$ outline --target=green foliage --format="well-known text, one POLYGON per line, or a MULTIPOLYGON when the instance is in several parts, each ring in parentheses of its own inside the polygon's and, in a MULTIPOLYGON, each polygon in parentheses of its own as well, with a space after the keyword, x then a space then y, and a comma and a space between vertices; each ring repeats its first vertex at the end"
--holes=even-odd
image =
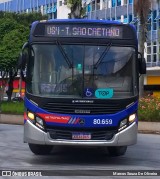
POLYGON ((24 112, 24 102, 2 102, 1 107, 1 112, 5 114, 23 114, 24 112))
POLYGON ((139 120, 142 121, 155 121, 160 122, 160 98, 155 97, 151 96, 146 97, 142 98, 141 98, 139 102, 139 112, 138 110, 139 120))
POLYGON ((47 21, 47 16, 46 15, 44 16, 40 13, 34 12, 32 13, 26 13, 28 14, 25 13, 21 14, 17 14, 16 18, 15 16, 17 22, 20 22, 18 23, 26 26, 29 26, 32 22, 38 20, 43 20, 41 19, 45 20, 46 19, 47 21))
POLYGON ((83 17, 85 13, 84 9, 82 7, 82 1, 80 0, 67 0, 67 5, 70 9, 72 11, 68 14, 69 18, 78 18, 76 19, 80 18, 84 18, 83 17))
POLYGON ((6 33, 3 39, 2 43, 0 47, 0 52, 1 68, 6 69, 8 71, 16 66, 17 62, 17 58, 21 49, 22 45, 26 40, 27 42, 27 38, 29 31, 29 29, 24 26, 20 25, 19 25, 17 29, 11 30, 10 32, 6 33))
POLYGON ((1 38, 0 45, 2 42, 3 38, 5 35, 6 34, 12 30, 16 28, 17 24, 17 22, 15 20, 7 18, 6 17, 4 22, 4 19, 2 19, 4 18, 0 19, 0 40, 1 38))
POLYGON ((12 69, 15 69, 16 67, 17 58, 18 58, 20 52, 23 45, 27 40, 29 35, 29 27, 32 22, 38 20, 47 19, 47 17, 42 15, 41 13, 18 14, 15 13, 3 12, 1 10, 0 15, 0 71, 8 72, 12 69))
POLYGON ((67 0, 67 4, 69 8, 70 7, 74 6, 75 3, 76 5, 76 3, 81 5, 82 3, 82 1, 80 0, 67 0))
MULTIPOLYGON (((0 73, 1 71, 3 75, 3 79, 4 81, 6 76, 8 79, 8 74, 10 74, 9 76, 8 85, 9 87, 7 91, 8 99, 10 101, 13 89, 13 80, 17 73, 16 74, 17 68, 17 60, 19 56, 21 49, 23 45, 27 40, 29 35, 29 32, 30 24, 34 21, 47 19, 47 16, 43 16, 41 15, 43 14, 39 13, 19 14, 7 12, 4 12, 0 11, 0 73)), ((4 83, 2 89, 4 89, 5 84, 7 83, 4 83)), ((0 96, 1 98, 1 93, 0 96)))

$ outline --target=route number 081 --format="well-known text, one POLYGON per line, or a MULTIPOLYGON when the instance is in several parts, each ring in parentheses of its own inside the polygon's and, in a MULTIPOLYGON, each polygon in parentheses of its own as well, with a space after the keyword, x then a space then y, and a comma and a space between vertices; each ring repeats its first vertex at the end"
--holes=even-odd
POLYGON ((97 124, 106 125, 111 125, 112 123, 112 119, 94 119, 93 122, 93 124, 97 124))

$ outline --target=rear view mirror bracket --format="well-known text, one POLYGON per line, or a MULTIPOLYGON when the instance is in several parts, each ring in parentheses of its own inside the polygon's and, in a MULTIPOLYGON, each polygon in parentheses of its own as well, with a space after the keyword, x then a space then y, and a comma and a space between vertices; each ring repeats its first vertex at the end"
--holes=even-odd
POLYGON ((24 51, 27 47, 28 49, 29 44, 27 41, 23 46, 20 54, 18 58, 17 67, 19 69, 24 70, 25 68, 25 67, 27 60, 27 55, 24 51))
POLYGON ((139 52, 137 53, 141 56, 138 58, 139 68, 139 73, 142 74, 146 74, 146 63, 145 58, 143 58, 141 53, 139 52))
POLYGON ((25 53, 25 48, 26 50, 29 46, 29 44, 27 41, 23 46, 18 58, 17 64, 17 68, 20 70, 20 74, 23 81, 26 81, 26 77, 25 79, 23 72, 25 70, 28 56, 26 52, 25 53))

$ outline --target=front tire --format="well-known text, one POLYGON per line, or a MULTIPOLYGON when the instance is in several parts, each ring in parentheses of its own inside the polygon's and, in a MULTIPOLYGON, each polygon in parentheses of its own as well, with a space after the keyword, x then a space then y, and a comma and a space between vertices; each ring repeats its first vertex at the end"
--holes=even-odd
POLYGON ((53 148, 53 146, 51 145, 44 145, 32 144, 28 144, 31 151, 36 155, 45 155, 50 154, 53 148))
POLYGON ((111 156, 121 156, 125 154, 127 149, 127 146, 116 146, 112 147, 108 147, 108 151, 111 156))

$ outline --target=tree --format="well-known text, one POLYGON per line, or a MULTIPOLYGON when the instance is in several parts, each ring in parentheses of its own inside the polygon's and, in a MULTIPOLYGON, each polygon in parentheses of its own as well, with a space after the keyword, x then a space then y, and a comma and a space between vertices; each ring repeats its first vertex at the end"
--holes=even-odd
POLYGON ((30 27, 29 26, 32 22, 38 20, 36 21, 41 20, 46 20, 48 19, 47 15, 43 15, 39 12, 31 12, 33 13, 27 13, 17 14, 13 14, 14 16, 14 18, 18 23, 19 21, 19 25, 20 24, 30 27))
POLYGON ((78 19, 83 18, 84 13, 84 9, 82 7, 82 0, 67 0, 67 4, 71 11, 68 15, 70 19, 75 19, 73 18, 78 19))
MULTIPOLYGON (((5 17, 4 19, 4 13, 0 13, 0 40, 1 38, 0 45, 0 64, 1 80, 1 89, 0 87, 1 93, 0 91, 1 95, 1 99, 2 98, 5 88, 7 84, 7 80, 5 79, 7 79, 9 75, 9 70, 11 69, 9 69, 12 65, 11 66, 10 62, 6 61, 6 58, 8 51, 6 53, 4 45, 5 43, 5 41, 3 41, 4 38, 6 34, 7 34, 11 31, 16 28, 17 24, 18 23, 14 20, 9 18, 10 17, 5 17)), ((8 43, 13 46, 13 43, 8 43)))
MULTIPOLYGON (((2 75, 1 74, 2 77, 3 85, 6 85, 5 80, 5 79, 9 77, 8 82, 8 88, 6 92, 8 96, 8 100, 12 100, 11 99, 13 88, 13 82, 14 78, 17 73, 17 69, 16 67, 19 54, 24 43, 27 41, 29 33, 29 27, 32 22, 36 20, 48 19, 46 18, 48 17, 44 16, 43 17, 40 13, 20 14, 12 13, 0 12, 0 40, 1 38, 0 45, 0 71, 2 75)), ((1 90, 4 90, 4 87, 1 87, 1 90)))
POLYGON ((0 18, 0 40, 1 38, 0 43, 1 44, 3 40, 3 38, 5 35, 6 34, 12 30, 16 28, 17 24, 17 22, 15 20, 7 18, 0 18))
MULTIPOLYGON (((135 14, 137 14, 140 23, 139 24, 139 34, 138 39, 139 45, 139 49, 138 49, 141 54, 142 54, 142 58, 144 58, 144 47, 145 49, 144 43, 145 43, 147 39, 145 38, 147 38, 146 33, 147 35, 147 24, 148 16, 151 5, 151 1, 149 0, 134 0, 134 6, 135 14)), ((140 97, 142 97, 144 94, 144 75, 141 75, 139 85, 139 90, 140 88, 139 93, 140 97)))
POLYGON ((12 94, 13 90, 13 85, 14 77, 16 76, 17 72, 16 66, 17 62, 17 58, 19 55, 19 51, 21 50, 22 44, 25 42, 23 41, 27 41, 27 37, 29 32, 29 29, 24 26, 20 25, 22 26, 17 26, 17 29, 11 31, 4 36, 2 44, 0 50, 0 57, 2 66, 5 72, 6 71, 7 71, 9 76, 8 84, 8 88, 6 92, 8 97, 9 102, 11 99, 12 94), (16 46, 15 44, 16 41, 16 46))
MULTIPOLYGON (((138 16, 140 24, 139 22, 139 34, 138 38, 139 44, 139 51, 142 55, 143 59, 144 57, 144 43, 146 42, 147 38, 147 26, 148 16, 151 6, 151 2, 152 4, 154 0, 134 0, 134 10, 136 15, 138 16)), ((139 92, 141 98, 144 94, 144 87, 143 89, 144 83, 144 76, 142 75, 141 74, 139 86, 140 87, 140 91, 139 92)), ((159 4, 160 0, 157 0, 158 5, 159 4)))

